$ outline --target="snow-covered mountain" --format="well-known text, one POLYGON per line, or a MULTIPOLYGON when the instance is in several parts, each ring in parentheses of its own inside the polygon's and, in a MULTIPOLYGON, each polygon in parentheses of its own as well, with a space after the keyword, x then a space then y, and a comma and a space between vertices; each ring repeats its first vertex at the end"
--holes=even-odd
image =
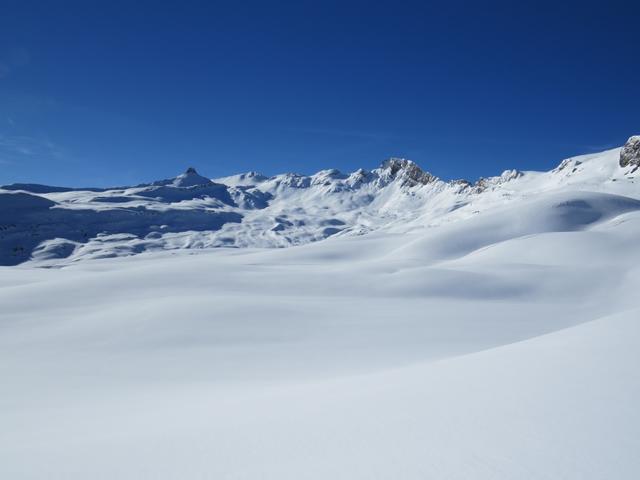
POLYGON ((409 232, 463 219, 518 201, 523 201, 554 192, 589 191, 638 198, 638 137, 632 137, 624 148, 567 159, 550 172, 524 172, 509 170, 497 177, 483 178, 473 184, 465 180, 444 181, 424 171, 410 160, 391 158, 372 171, 360 170, 347 174, 331 169, 307 176, 290 173, 269 177, 253 172, 212 180, 202 176, 192 168, 174 178, 136 186, 105 189, 56 187, 28 184, 8 185, 0 188, 0 264, 11 265, 30 260, 45 265, 63 264, 83 259, 112 257, 156 250, 220 247, 283 247, 308 243, 339 235, 359 235, 374 231, 409 232))
POLYGON ((29 185, 12 185, 1 192, 3 264, 24 264, 0 268, 0 479, 154 479, 315 480, 424 479, 485 480, 636 479, 640 477, 640 418, 637 405, 640 394, 640 302, 636 293, 640 278, 640 200, 638 139, 631 139, 624 148, 568 159, 550 172, 510 172, 474 183, 441 181, 404 160, 389 160, 376 170, 342 174, 332 169, 309 176, 287 174, 269 178, 253 173, 209 181, 191 169, 174 179, 119 189, 68 189, 29 185), (293 246, 289 248, 203 248, 221 246, 293 246))

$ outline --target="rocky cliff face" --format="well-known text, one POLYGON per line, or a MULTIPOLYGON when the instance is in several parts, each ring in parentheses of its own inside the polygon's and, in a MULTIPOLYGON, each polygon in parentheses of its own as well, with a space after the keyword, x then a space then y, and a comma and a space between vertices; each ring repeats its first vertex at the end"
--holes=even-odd
POLYGON ((626 167, 631 166, 637 169, 640 165, 640 135, 630 137, 626 143, 622 148, 620 154, 620 158, 619 163, 622 168, 626 167))
POLYGON ((399 179, 402 186, 406 186, 413 187, 419 185, 425 185, 438 179, 429 173, 424 171, 416 164, 410 160, 392 157, 384 162, 383 163, 380 168, 382 176, 386 175, 392 179, 399 179))

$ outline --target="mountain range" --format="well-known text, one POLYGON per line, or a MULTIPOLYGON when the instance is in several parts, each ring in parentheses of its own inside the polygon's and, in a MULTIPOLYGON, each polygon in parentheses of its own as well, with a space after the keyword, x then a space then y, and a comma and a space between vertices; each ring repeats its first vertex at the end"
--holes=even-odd
POLYGON ((632 199, 639 198, 640 137, 631 137, 624 147, 564 160, 549 172, 507 170, 499 176, 483 178, 474 183, 464 180, 444 181, 425 171, 408 159, 390 158, 375 169, 343 173, 335 169, 323 170, 309 176, 289 173, 269 177, 253 172, 213 179, 202 176, 192 167, 174 178, 134 186, 107 188, 71 188, 32 184, 13 184, 0 187, 0 265, 14 265, 29 261, 44 266, 61 265, 85 259, 131 255, 147 251, 217 247, 252 248, 288 247, 340 236, 362 235, 376 231, 395 233, 413 232, 472 217, 511 204, 555 193, 586 192, 615 195, 632 199))

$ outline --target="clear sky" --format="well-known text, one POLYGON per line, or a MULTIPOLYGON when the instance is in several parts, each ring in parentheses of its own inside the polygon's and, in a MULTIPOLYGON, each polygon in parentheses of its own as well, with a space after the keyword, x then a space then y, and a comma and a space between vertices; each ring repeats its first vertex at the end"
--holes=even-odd
POLYGON ((542 2, 264 1, 58 1, 0 0, 0 183, 33 182, 63 185, 123 185, 172 176, 192 165, 211 178, 255 169, 269 175, 289 171, 308 173, 332 167, 347 171, 375 167, 387 156, 411 158, 431 172, 446 179, 498 174, 506 168, 549 169, 566 157, 621 145, 629 135, 640 133, 640 2, 542 2))

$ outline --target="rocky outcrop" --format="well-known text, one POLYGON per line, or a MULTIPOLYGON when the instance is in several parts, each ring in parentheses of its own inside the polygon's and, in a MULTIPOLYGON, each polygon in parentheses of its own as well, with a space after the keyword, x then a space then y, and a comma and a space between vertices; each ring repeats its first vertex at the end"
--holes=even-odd
POLYGON ((425 185, 435 181, 438 179, 429 173, 422 170, 417 164, 410 160, 392 157, 381 164, 381 169, 383 172, 383 176, 387 176, 393 179, 399 179, 402 186, 406 186, 413 187, 417 185, 425 185))
POLYGON ((631 136, 621 150, 619 163, 621 167, 625 167, 632 166, 636 168, 640 167, 640 136, 631 136))
POLYGON ((523 173, 514 169, 506 170, 499 176, 490 177, 486 178, 481 177, 476 183, 471 186, 473 193, 481 193, 489 189, 491 189, 521 177, 523 173))

